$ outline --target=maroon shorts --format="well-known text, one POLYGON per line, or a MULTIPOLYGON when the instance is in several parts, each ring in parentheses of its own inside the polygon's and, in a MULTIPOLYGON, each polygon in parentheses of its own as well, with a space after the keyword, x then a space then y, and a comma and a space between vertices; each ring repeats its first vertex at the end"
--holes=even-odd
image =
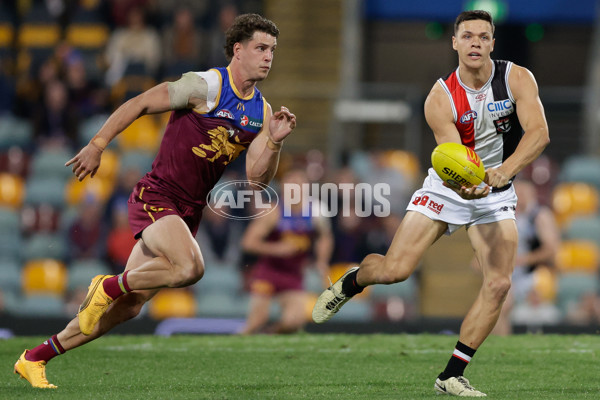
POLYGON ((303 275, 301 271, 292 271, 292 272, 274 268, 270 266, 262 264, 260 262, 255 265, 250 277, 250 289, 252 293, 257 294, 267 295, 269 296, 279 294, 282 292, 291 291, 303 291, 303 275))
POLYGON ((167 192, 153 188, 145 182, 141 181, 134 187, 133 191, 128 200, 128 212, 130 227, 136 239, 140 239, 143 230, 157 220, 168 215, 177 215, 182 218, 189 228, 195 238, 202 215, 202 208, 186 205, 171 198, 167 192))

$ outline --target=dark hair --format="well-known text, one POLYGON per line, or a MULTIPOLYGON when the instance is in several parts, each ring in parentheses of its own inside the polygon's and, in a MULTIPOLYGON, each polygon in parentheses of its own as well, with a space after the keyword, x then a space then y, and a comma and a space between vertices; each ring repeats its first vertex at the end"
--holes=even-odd
POLYGON ((454 24, 454 31, 455 35, 458 31, 458 28, 461 23, 465 21, 477 20, 481 20, 489 22, 492 28, 492 35, 494 34, 495 28, 491 14, 489 12, 482 10, 467 10, 469 11, 464 11, 458 15, 454 24))
POLYGON ((236 17, 232 25, 226 32, 226 43, 224 47, 226 57, 230 61, 233 57, 233 48, 235 44, 239 42, 242 43, 251 39, 256 31, 264 32, 276 38, 278 37, 279 31, 275 24, 272 21, 257 14, 243 14, 236 17))

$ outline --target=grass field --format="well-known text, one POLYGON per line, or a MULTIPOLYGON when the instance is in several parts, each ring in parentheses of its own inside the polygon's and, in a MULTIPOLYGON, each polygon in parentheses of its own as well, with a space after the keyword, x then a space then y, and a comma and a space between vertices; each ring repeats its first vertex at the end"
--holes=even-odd
MULTIPOLYGON (((301 334, 289 336, 176 336, 169 338, 150 336, 107 336, 53 360, 48 365, 47 374, 50 381, 60 387, 56 390, 34 389, 13 374, 13 365, 24 348, 30 348, 47 338, 23 337, 0 341, 0 399, 333 399, 416 399, 435 398, 432 382, 445 365, 456 341, 456 336, 420 335, 379 335, 301 334)), ((505 338, 491 337, 477 353, 465 374, 475 387, 485 392, 493 399, 596 399, 600 397, 600 338, 595 336, 519 335, 505 338)))

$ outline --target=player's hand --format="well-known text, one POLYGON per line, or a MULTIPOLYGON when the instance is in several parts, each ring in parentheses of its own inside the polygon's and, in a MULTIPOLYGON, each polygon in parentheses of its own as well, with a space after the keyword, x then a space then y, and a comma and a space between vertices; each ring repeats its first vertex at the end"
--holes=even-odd
POLYGON ((79 153, 65 164, 65 166, 72 166, 72 170, 75 176, 81 181, 89 174, 93 179, 100 165, 102 150, 97 146, 91 143, 81 149, 79 153))
POLYGON ((282 106, 280 111, 275 112, 271 118, 269 124, 269 133, 272 141, 276 142, 280 142, 286 138, 296 126, 296 116, 287 109, 286 107, 282 106))
POLYGON ((451 189, 457 193, 460 197, 466 200, 471 200, 483 198, 489 194, 491 190, 490 186, 487 185, 481 188, 474 186, 470 188, 463 186, 459 187, 450 185, 443 181, 443 185, 451 189))
POLYGON ((501 169, 497 168, 490 168, 486 169, 485 180, 484 178, 485 183, 492 187, 499 188, 506 186, 510 183, 510 177, 505 174, 501 169))

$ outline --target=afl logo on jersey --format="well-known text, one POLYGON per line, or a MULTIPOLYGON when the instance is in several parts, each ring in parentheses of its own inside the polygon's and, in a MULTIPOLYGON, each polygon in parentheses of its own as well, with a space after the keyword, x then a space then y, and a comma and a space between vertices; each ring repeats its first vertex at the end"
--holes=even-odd
POLYGON ((240 122, 241 126, 245 126, 248 125, 249 120, 247 116, 246 115, 242 115, 240 119, 240 122))
POLYGON ((472 124, 477 117, 477 112, 474 110, 469 110, 464 113, 460 118, 460 120, 459 120, 461 124, 472 124))
POLYGON ((216 117, 218 117, 230 119, 235 119, 234 115, 228 110, 226 109, 221 109, 215 113, 216 117))

